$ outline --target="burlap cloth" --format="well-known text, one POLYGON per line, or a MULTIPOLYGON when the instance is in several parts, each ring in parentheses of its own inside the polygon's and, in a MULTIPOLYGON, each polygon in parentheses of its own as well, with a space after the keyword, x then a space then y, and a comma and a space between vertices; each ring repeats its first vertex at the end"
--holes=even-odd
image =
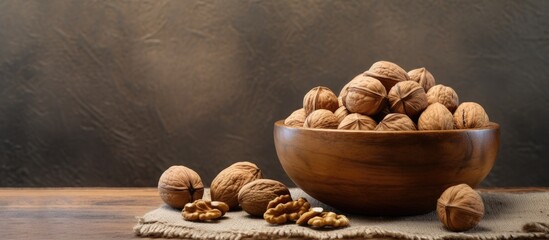
MULTIPOLYGON (((249 217, 244 211, 228 212, 221 220, 210 223, 199 223, 184 221, 181 216, 181 212, 164 205, 138 218, 138 222, 134 227, 135 235, 146 237, 180 238, 193 239, 243 239, 252 238, 267 239, 290 238, 325 239, 360 239, 369 238, 424 239, 428 240, 435 239, 549 239, 549 192, 516 194, 508 193, 481 193, 485 206, 485 216, 478 226, 464 233, 455 233, 445 230, 438 220, 434 211, 428 214, 408 217, 386 218, 366 217, 344 213, 350 220, 350 226, 346 228, 333 230, 317 230, 292 224, 277 226, 271 225, 262 219, 249 217)), ((305 197, 314 206, 320 206, 328 210, 335 210, 312 198, 299 189, 291 189, 292 198, 305 197)), ((209 192, 206 190, 205 199, 209 199, 209 192)))

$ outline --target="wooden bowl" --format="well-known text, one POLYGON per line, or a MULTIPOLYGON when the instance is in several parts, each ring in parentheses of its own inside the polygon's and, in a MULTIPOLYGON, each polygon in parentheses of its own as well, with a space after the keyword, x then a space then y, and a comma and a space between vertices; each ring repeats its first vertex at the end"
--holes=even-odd
POLYGON ((435 209, 437 200, 445 189, 453 185, 465 183, 474 188, 486 177, 495 162, 499 146, 500 133, 498 124, 492 122, 486 128, 455 130, 433 131, 365 131, 318 129, 285 126, 282 120, 274 124, 274 140, 277 154, 282 167, 294 183, 312 197, 335 208, 352 213, 386 216, 411 215, 426 213, 435 209))

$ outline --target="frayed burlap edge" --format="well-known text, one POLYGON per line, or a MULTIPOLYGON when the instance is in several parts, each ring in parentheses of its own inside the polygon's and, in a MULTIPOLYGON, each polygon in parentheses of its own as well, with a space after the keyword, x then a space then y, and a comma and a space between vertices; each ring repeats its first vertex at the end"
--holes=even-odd
POLYGON ((388 231, 377 228, 359 227, 351 231, 336 235, 321 232, 315 233, 296 231, 296 229, 289 229, 279 228, 256 231, 223 231, 209 232, 183 226, 175 225, 159 222, 145 222, 143 218, 137 217, 138 223, 133 227, 136 236, 147 237, 179 238, 190 239, 217 239, 237 240, 249 238, 258 239, 291 238, 322 239, 342 239, 385 238, 389 238, 411 240, 463 240, 495 240, 518 239, 549 239, 549 224, 545 223, 526 223, 523 228, 525 232, 495 234, 479 236, 460 233, 449 233, 448 235, 436 237, 428 236, 422 236, 401 232, 388 231))
POLYGON ((531 223, 526 223, 523 227, 523 231, 526 232, 538 232, 549 233, 549 223, 533 222, 531 223))

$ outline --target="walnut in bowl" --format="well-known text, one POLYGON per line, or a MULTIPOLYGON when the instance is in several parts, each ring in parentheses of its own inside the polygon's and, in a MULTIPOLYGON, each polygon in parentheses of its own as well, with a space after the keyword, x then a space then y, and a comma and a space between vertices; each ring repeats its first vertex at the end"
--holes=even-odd
POLYGON ((329 205, 346 211, 371 215, 409 215, 426 213, 435 209, 437 200, 443 191, 450 186, 462 183, 475 187, 488 175, 495 161, 499 147, 500 131, 498 123, 490 123, 482 128, 442 130, 374 131, 304 128, 284 125, 282 120, 274 123, 274 141, 278 158, 284 170, 293 182, 311 196, 329 205))

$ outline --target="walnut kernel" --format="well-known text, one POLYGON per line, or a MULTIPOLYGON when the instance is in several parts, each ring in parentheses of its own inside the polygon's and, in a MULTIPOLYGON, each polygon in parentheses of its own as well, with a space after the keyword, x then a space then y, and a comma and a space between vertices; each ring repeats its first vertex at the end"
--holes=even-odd
POLYGON ((302 214, 296 222, 296 224, 301 225, 306 225, 310 219, 319 215, 323 213, 323 208, 319 207, 312 207, 306 212, 302 214))
POLYGON ((272 224, 283 224, 287 222, 294 222, 298 220, 301 216, 301 215, 309 210, 310 206, 306 199, 302 198, 292 201, 290 195, 282 195, 270 201, 267 207, 268 208, 264 215, 264 219, 268 222, 272 224))
POLYGON ((349 220, 346 216, 342 215, 337 215, 336 213, 332 212, 323 212, 323 213, 308 220, 307 224, 314 228, 340 228, 344 227, 349 226, 349 220))
POLYGON ((200 199, 191 203, 187 203, 184 207, 182 214, 183 218, 188 221, 209 221, 217 219, 221 217, 229 210, 229 206, 223 202, 215 201, 208 201, 200 199))

